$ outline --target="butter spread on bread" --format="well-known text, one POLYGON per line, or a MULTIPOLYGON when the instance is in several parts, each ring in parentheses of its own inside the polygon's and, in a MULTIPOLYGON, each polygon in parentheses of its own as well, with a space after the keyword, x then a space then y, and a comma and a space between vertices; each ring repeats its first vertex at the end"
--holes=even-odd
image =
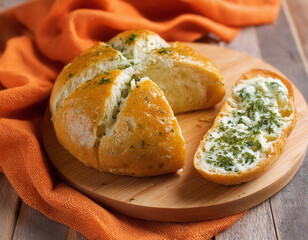
POLYGON ((229 185, 249 181, 257 177, 270 167, 277 159, 282 152, 285 140, 295 124, 295 112, 292 87, 288 81, 282 77, 272 72, 261 70, 253 70, 243 76, 243 77, 234 87, 232 94, 227 100, 215 120, 213 127, 208 131, 200 145, 195 155, 194 162, 195 168, 207 179, 217 183, 229 185))
POLYGON ((78 56, 65 66, 55 82, 50 101, 50 108, 56 134, 59 141, 71 154, 84 164, 102 171, 134 176, 152 176, 176 171, 183 167, 185 160, 185 146, 181 131, 173 112, 177 113, 210 107, 221 100, 224 96, 225 90, 221 74, 212 62, 185 45, 180 43, 175 43, 170 45, 156 34, 147 30, 134 30, 121 33, 106 43, 100 42, 78 56))

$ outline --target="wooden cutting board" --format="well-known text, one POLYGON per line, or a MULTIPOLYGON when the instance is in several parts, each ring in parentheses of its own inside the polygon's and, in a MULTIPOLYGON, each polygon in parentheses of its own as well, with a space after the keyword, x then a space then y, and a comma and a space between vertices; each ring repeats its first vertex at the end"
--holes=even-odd
MULTIPOLYGON (((170 174, 154 177, 140 178, 121 176, 101 172, 85 166, 68 153, 58 142, 50 118, 50 111, 46 110, 43 126, 43 137, 46 150, 52 164, 63 181, 85 194, 106 208, 133 217, 150 220, 186 222, 224 217, 241 212, 254 206, 269 198, 285 186, 292 178, 298 169, 304 158, 308 141, 308 110, 306 102, 298 89, 293 85, 295 93, 295 103, 298 114, 297 122, 291 134, 287 139, 284 152, 276 163, 262 176, 250 182, 234 186, 224 186, 210 182, 201 177, 193 167, 193 156, 201 140, 211 125, 223 102, 210 109, 183 114, 176 116, 182 129, 186 144, 187 156, 184 170, 176 174, 170 174)), ((214 61, 221 71, 226 83, 227 95, 236 80, 244 73, 253 68, 259 68, 266 69, 281 73, 270 65, 260 60, 239 52, 211 45, 191 43, 190 46, 214 61)))

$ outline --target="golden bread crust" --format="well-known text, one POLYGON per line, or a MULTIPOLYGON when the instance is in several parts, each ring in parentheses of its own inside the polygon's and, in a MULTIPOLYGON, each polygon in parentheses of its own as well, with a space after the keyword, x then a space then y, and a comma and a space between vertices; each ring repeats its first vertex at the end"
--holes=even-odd
MULTIPOLYGON (((176 42, 170 46, 157 34, 147 30, 131 30, 119 34, 110 40, 107 44, 100 42, 78 56, 62 70, 55 83, 50 100, 50 107, 56 134, 61 144, 74 156, 86 165, 102 171, 135 176, 152 176, 169 172, 174 172, 183 167, 185 160, 185 146, 181 131, 170 107, 163 93, 155 83, 155 79, 138 81, 147 75, 138 76, 138 66, 148 68, 143 64, 159 49, 172 48, 172 54, 159 54, 163 60, 171 66, 178 63, 184 76, 189 76, 195 70, 198 77, 192 76, 192 83, 186 81, 184 89, 190 88, 191 92, 198 88, 199 95, 190 94, 180 103, 181 107, 175 109, 176 113, 211 107, 223 98, 225 91, 221 74, 215 65, 208 59, 183 44, 176 42), (185 73, 185 67, 189 68, 190 73, 185 73), (110 112, 116 112, 111 117, 110 112), (117 107, 118 111, 111 110, 117 107), (133 88, 136 83, 137 87, 133 88)), ((178 81, 179 74, 174 70, 172 77, 167 79, 171 85, 178 81)), ((173 87, 173 95, 179 99, 179 92, 173 87)))
POLYGON ((208 136, 212 129, 215 129, 219 123, 220 119, 227 110, 228 102, 226 101, 220 110, 219 114, 216 117, 212 126, 205 135, 199 146, 194 158, 194 165, 197 171, 206 179, 216 183, 227 185, 232 185, 239 184, 243 182, 247 182, 252 180, 262 175, 266 171, 277 161, 279 157, 282 153, 285 143, 286 139, 293 129, 296 122, 296 111, 294 101, 294 94, 293 89, 289 81, 284 77, 272 72, 267 70, 258 69, 254 69, 242 75, 242 77, 237 81, 251 79, 258 76, 262 76, 266 78, 272 77, 270 78, 280 79, 287 88, 289 92, 289 99, 291 107, 293 111, 294 116, 290 125, 282 134, 279 139, 279 140, 274 143, 271 153, 265 158, 259 161, 257 165, 247 171, 243 171, 222 173, 211 173, 202 168, 200 165, 201 158, 199 149, 203 147, 208 136))
POLYGON ((136 176, 152 176, 170 172, 174 172, 183 167, 185 160, 185 153, 184 140, 181 134, 180 128, 174 115, 161 90, 150 80, 144 80, 137 86, 140 86, 131 92, 125 104, 125 107, 114 126, 112 135, 103 137, 99 149, 99 157, 102 170, 120 174, 136 176))
POLYGON ((57 137, 62 145, 71 152, 71 154, 86 165, 93 167, 99 170, 120 174, 135 176, 152 176, 171 172, 175 172, 183 166, 185 161, 185 155, 184 140, 181 135, 181 131, 172 111, 163 94, 156 84, 149 80, 142 81, 129 95, 125 103, 124 108, 117 120, 113 128, 111 135, 98 138, 98 127, 105 114, 104 109, 106 100, 112 93, 112 89, 121 71, 115 70, 103 74, 79 86, 65 101, 62 107, 55 116, 54 125, 57 137))
POLYGON ((102 42, 99 42, 72 60, 72 62, 66 65, 60 73, 55 82, 52 93, 50 98, 50 102, 51 110, 52 114, 55 115, 57 110, 60 106, 56 106, 59 97, 64 88, 77 78, 84 72, 99 63, 107 63, 114 60, 118 57, 120 57, 121 53, 115 49, 108 45, 102 42))
POLYGON ((96 168, 100 168, 97 155, 97 151, 95 148, 95 144, 97 137, 97 128, 104 114, 104 107, 106 99, 111 95, 112 88, 121 71, 119 70, 115 70, 103 74, 93 79, 82 84, 65 100, 63 105, 54 118, 54 126, 57 137, 59 141, 65 148, 69 150, 72 155, 81 161, 86 165, 96 168), (103 81, 104 79, 108 79, 108 81, 103 81))
POLYGON ((139 41, 137 40, 147 40, 147 37, 152 36, 156 36, 157 34, 149 30, 141 29, 134 29, 126 31, 125 31, 118 34, 107 42, 110 44, 111 44, 116 41, 122 41, 123 44, 134 45, 139 41))

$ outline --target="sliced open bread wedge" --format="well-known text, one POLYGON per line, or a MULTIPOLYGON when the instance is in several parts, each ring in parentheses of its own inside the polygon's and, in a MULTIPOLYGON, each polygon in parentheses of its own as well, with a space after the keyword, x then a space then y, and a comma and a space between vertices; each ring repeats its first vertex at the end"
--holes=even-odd
POLYGON ((146 78, 142 79, 134 79, 129 70, 111 70, 83 83, 66 99, 54 118, 54 125, 56 134, 59 141, 71 154, 86 165, 102 171, 134 176, 151 176, 176 171, 183 167, 185 160, 185 154, 184 141, 178 124, 169 105, 162 92, 154 82, 146 78))
POLYGON ((136 66, 135 68, 139 76, 147 76, 150 78, 161 88, 165 95, 175 114, 195 110, 204 109, 212 106, 221 101, 225 94, 225 89, 223 79, 218 69, 213 62, 183 43, 176 42, 167 47, 165 47, 153 50, 147 54, 147 57, 142 64, 136 66))
POLYGON ((55 115, 67 97, 81 84, 88 80, 93 78, 106 71, 118 69, 122 69, 126 68, 130 66, 126 58, 122 54, 121 52, 102 42, 100 42, 95 45, 75 58, 72 62, 66 65, 60 73, 54 85, 52 93, 50 99, 50 109, 53 115, 55 115))
POLYGON ((155 33, 148 30, 130 30, 119 34, 109 41, 108 44, 120 51, 128 60, 131 63, 136 75, 140 77, 148 77, 158 85, 164 93, 174 113, 181 113, 194 110, 204 109, 212 106, 221 101, 225 94, 225 89, 223 79, 218 69, 213 62, 186 45, 179 42, 168 44, 155 33))

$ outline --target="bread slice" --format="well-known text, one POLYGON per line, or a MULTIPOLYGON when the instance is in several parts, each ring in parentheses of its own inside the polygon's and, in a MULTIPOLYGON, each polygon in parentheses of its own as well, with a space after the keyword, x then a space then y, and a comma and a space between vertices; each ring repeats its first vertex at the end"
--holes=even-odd
POLYGON ((168 103, 162 92, 154 82, 146 78, 140 79, 135 79, 129 69, 105 72, 94 78, 84 82, 67 97, 54 117, 54 125, 56 134, 59 141, 69 152, 85 165, 93 167, 99 170, 119 174, 135 176, 152 176, 176 171, 183 167, 185 160, 185 152, 184 141, 178 124, 168 103))
POLYGON ((286 139, 294 127, 296 120, 296 112, 294 104, 294 96, 292 87, 288 80, 278 74, 264 70, 254 69, 242 76, 235 86, 230 97, 226 100, 214 122, 212 128, 207 132, 196 153, 194 159, 194 165, 198 172, 205 178, 216 183, 228 185, 237 184, 250 181, 256 178, 269 169, 282 153, 286 139))

